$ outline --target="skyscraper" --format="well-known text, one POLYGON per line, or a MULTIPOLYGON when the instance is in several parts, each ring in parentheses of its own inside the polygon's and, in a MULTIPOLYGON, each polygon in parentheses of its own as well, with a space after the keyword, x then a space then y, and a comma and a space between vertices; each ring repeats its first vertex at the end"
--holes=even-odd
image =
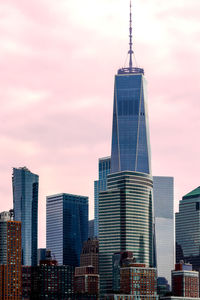
POLYGON ((175 216, 176 222, 176 261, 178 264, 180 260, 191 263, 195 271, 200 271, 200 212, 200 186, 183 196, 183 197, 179 204, 179 212, 177 212, 175 216))
POLYGON ((111 153, 111 172, 107 177, 107 187, 106 191, 100 191, 99 196, 99 257, 100 289, 102 295, 111 291, 112 287, 112 255, 117 252, 129 251, 133 252, 137 263, 145 263, 148 268, 154 266, 154 259, 153 214, 152 210, 153 206, 153 183, 151 173, 151 164, 148 120, 147 103, 146 82, 144 76, 144 70, 137 67, 133 67, 132 30, 132 22, 131 5, 130 8, 130 39, 129 43, 130 47, 129 52, 129 67, 120 69, 115 77, 114 95, 113 118, 111 153))
POLYGON ((129 38, 130 36, 129 62, 129 67, 125 68, 119 69, 117 75, 115 75, 114 95, 113 117, 112 136, 111 159, 111 173, 129 170, 130 171, 141 172, 151 174, 150 148, 147 103, 146 81, 144 77, 144 70, 133 66, 132 58, 134 53, 132 47, 132 19, 131 8, 130 10, 130 27, 129 29, 130 33, 129 38))
POLYGON ((173 177, 157 176, 153 176, 153 188, 154 210, 155 223, 156 243, 157 264, 158 276, 161 277, 165 277, 170 284, 171 280, 171 271, 174 266, 175 247, 174 238, 174 181, 173 177))
POLYGON ((117 252, 122 252, 129 251, 133 252, 137 263, 144 263, 148 268, 154 265, 153 232, 152 200, 153 186, 152 177, 148 174, 129 171, 126 171, 108 175, 107 182, 107 191, 103 191, 99 193, 99 263, 100 287, 102 294, 106 292, 111 292, 112 288, 112 255, 117 252))
POLYGON ((13 221, 13 215, 11 211, 9 212, 2 212, 0 215, 0 299, 3 300, 11 299, 16 300, 20 300, 22 291, 21 268, 21 222, 13 221))
POLYGON ((99 192, 101 191, 105 191, 107 187, 107 175, 110 174, 110 163, 111 165, 110 157, 103 157, 105 158, 100 158, 99 161, 98 165, 99 177, 94 183, 94 202, 95 208, 94 231, 94 236, 98 237, 99 233, 99 223, 98 225, 99 219, 99 192))
POLYGON ((88 236, 88 197, 81 196, 62 193, 64 194, 58 194, 47 197, 46 210, 46 243, 47 249, 50 249, 54 257, 60 265, 64 265, 79 266, 80 262, 80 255, 82 250, 83 242, 87 240, 88 236))
POLYGON ((14 218, 17 221, 21 221, 22 241, 22 265, 33 266, 37 265, 37 248, 38 226, 38 193, 39 179, 38 175, 32 173, 25 167, 20 168, 13 168, 13 175, 12 179, 13 189, 14 218))

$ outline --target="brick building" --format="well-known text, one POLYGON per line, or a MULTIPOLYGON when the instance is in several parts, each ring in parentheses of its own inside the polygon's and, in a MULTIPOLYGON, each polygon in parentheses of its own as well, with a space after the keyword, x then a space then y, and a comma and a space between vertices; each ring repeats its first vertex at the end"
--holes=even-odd
POLYGON ((77 296, 85 294, 86 295, 84 296, 89 295, 94 297, 90 299, 97 299, 99 290, 99 275, 97 274, 95 274, 95 268, 92 266, 87 266, 83 267, 77 267, 75 268, 74 287, 74 291, 77 296))
POLYGON ((21 222, 13 221, 13 211, 3 212, 0 215, 0 300, 6 300, 10 299, 15 300, 20 300, 21 298, 21 238, 21 222))
POLYGON ((172 271, 172 290, 173 296, 188 297, 195 298, 199 297, 199 272, 195 271, 192 271, 192 265, 181 262, 175 265, 175 270, 172 271))
POLYGON ((98 261, 99 249, 99 243, 98 239, 91 239, 89 238, 88 240, 84 242, 81 255, 80 258, 80 266, 93 266, 94 268, 94 273, 97 274, 99 273, 98 261))

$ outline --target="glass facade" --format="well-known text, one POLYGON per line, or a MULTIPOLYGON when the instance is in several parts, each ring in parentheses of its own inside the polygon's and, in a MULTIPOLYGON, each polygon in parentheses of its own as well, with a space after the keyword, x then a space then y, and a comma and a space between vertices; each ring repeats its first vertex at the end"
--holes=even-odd
POLYGON ((21 168, 13 168, 13 178, 12 176, 13 193, 14 217, 15 221, 21 221, 22 239, 22 264, 28 266, 33 266, 37 265, 37 248, 38 226, 38 195, 39 179, 38 175, 32 173, 25 167, 21 168))
POLYGON ((110 157, 106 157, 104 158, 100 158, 99 161, 98 165, 99 171, 99 180, 95 181, 94 184, 94 198, 95 210, 94 229, 94 236, 98 237, 99 233, 98 223, 99 221, 99 192, 101 191, 105 191, 107 187, 107 175, 110 174, 111 164, 111 162, 110 157))
POLYGON ((184 260, 184 262, 188 262, 192 264, 195 271, 200 271, 200 212, 200 186, 183 197, 179 204, 179 212, 177 212, 175 216, 176 222, 176 261, 178 264, 180 260, 184 260))
POLYGON ((69 194, 58 194, 47 197, 46 212, 46 243, 47 249, 50 249, 54 257, 60 265, 64 265, 79 266, 80 262, 80 255, 82 250, 83 242, 87 240, 88 236, 88 197, 81 196, 69 194))
POLYGON ((146 81, 143 75, 143 70, 141 70, 135 73, 121 74, 115 76, 114 98, 113 117, 112 138, 111 161, 111 172, 113 173, 127 170, 151 174, 150 151, 148 117, 147 106, 146 81))
POLYGON ((145 263, 147 267, 154 265, 153 232, 152 199, 153 185, 152 178, 149 174, 127 171, 107 175, 107 190, 99 193, 99 261, 100 285, 101 293, 104 294, 112 290, 112 255, 117 252, 126 251, 132 251, 137 262, 141 263, 145 263))
POLYGON ((174 181, 173 177, 155 176, 153 178, 153 188, 154 208, 156 243, 157 267, 159 277, 165 277, 170 284, 171 282, 171 271, 174 267, 175 248, 174 225, 174 181))

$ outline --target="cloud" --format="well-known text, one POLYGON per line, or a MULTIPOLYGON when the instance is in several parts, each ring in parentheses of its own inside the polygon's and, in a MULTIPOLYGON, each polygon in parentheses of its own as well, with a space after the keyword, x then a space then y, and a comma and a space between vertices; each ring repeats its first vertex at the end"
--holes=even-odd
MULTIPOLYGON (((0 180, 1 210, 9 209, 12 205, 11 178, 12 168, 26 165, 35 173, 40 174, 40 245, 44 246, 45 218, 45 196, 53 193, 66 192, 90 195, 90 215, 93 216, 93 182, 97 177, 98 157, 110 155, 114 75, 119 67, 123 66, 127 54, 128 42, 128 25, 129 1, 115 0, 82 1, 78 0, 37 0, 23 1, 5 0, 0 3, 1 16, 0 21, 0 78, 1 82, 0 89, 1 108, 0 112, 1 126, 0 135, 1 147, 0 180)), ((153 171, 154 175, 168 175, 175 176, 175 194, 176 206, 182 195, 199 185, 198 178, 199 152, 198 132, 199 126, 199 86, 200 69, 199 54, 200 42, 199 38, 200 24, 197 14, 200 8, 199 0, 180 1, 136 0, 133 7, 134 44, 137 61, 144 68, 148 83, 148 91, 153 171)))

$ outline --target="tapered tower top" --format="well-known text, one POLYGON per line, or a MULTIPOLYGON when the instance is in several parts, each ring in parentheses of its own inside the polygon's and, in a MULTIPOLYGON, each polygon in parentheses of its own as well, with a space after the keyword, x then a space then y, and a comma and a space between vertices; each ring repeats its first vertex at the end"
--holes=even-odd
POLYGON ((133 57, 134 53, 133 49, 132 34, 132 5, 131 0, 130 1, 130 11, 129 28, 129 52, 128 50, 129 58, 129 66, 118 70, 118 74, 138 73, 140 73, 144 74, 144 70, 135 66, 134 68, 133 65, 133 57))

